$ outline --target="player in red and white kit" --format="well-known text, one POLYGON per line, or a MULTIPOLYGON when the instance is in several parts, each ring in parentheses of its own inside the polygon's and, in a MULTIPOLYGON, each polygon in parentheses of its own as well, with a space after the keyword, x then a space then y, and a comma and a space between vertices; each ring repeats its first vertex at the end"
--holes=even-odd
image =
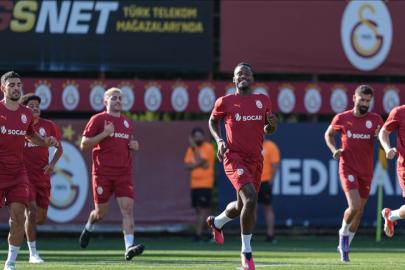
POLYGON ((133 216, 134 194, 134 185, 132 175, 133 171, 130 150, 138 150, 139 146, 138 142, 134 140, 131 134, 133 123, 131 119, 121 114, 122 104, 122 94, 120 89, 116 88, 111 88, 104 93, 104 103, 106 107, 106 111, 93 116, 88 123, 83 133, 81 145, 82 150, 93 148, 92 154, 93 164, 93 192, 95 204, 95 209, 91 213, 88 221, 80 237, 80 243, 82 248, 87 247, 96 222, 103 219, 107 215, 109 197, 114 194, 123 217, 123 229, 125 245, 125 256, 126 260, 130 260, 135 256, 142 254, 145 248, 142 244, 134 245, 134 220, 133 216))
POLYGON ((348 204, 342 223, 342 227, 339 231, 339 244, 338 249, 341 254, 341 262, 350 262, 348 254, 350 244, 357 230, 363 211, 365 205, 369 196, 372 178, 374 169, 373 162, 373 151, 375 138, 378 138, 378 133, 383 124, 381 116, 368 111, 373 94, 372 88, 366 85, 362 85, 357 88, 353 96, 354 108, 350 110, 340 113, 335 116, 325 134, 325 140, 327 145, 333 153, 333 159, 340 160, 339 167, 339 174, 343 189, 345 193, 348 204), (341 147, 337 149, 334 137, 340 130, 341 136, 341 147))
POLYGON ((22 86, 19 75, 13 71, 4 74, 1 78, 1 90, 4 94, 4 97, 0 104, 0 205, 5 196, 5 204, 9 207, 11 223, 8 239, 9 247, 8 257, 4 268, 4 270, 15 270, 15 261, 19 251, 24 235, 24 212, 29 200, 29 182, 23 159, 25 137, 32 143, 45 147, 59 145, 53 136, 43 137, 36 133, 33 126, 34 122, 33 114, 31 110, 19 104, 19 100, 21 96, 22 86))
MULTIPOLYGON (((402 105, 395 108, 390 112, 389 116, 379 134, 380 141, 386 153, 386 157, 389 159, 393 159, 398 154, 397 165, 397 170, 398 180, 401 187, 403 191, 403 197, 405 197, 405 105, 402 105), (390 143, 389 134, 393 131, 397 131, 397 148, 391 147, 390 143)), ((385 221, 384 230, 388 237, 392 237, 394 233, 394 224, 397 224, 396 220, 405 219, 405 205, 402 205, 399 209, 393 210, 385 207, 382 211, 382 215, 385 221)))
POLYGON ((56 147, 52 161, 49 162, 49 147, 41 147, 26 140, 24 150, 24 163, 29 179, 29 201, 26 210, 26 215, 25 230, 30 254, 29 263, 45 263, 40 257, 36 249, 36 240, 37 224, 42 225, 46 220, 51 189, 50 175, 54 170, 55 165, 61 156, 63 152, 62 144, 60 142, 60 131, 52 121, 40 118, 41 110, 40 111, 41 98, 33 93, 29 93, 20 99, 21 104, 32 110, 34 119, 34 130, 42 136, 53 136, 60 144, 56 147))
POLYGON ((216 217, 212 216, 208 217, 207 222, 213 229, 215 241, 219 244, 224 243, 222 228, 224 224, 240 216, 242 245, 241 258, 244 269, 255 270, 250 242, 256 217, 257 194, 260 188, 263 163, 263 157, 262 153, 264 132, 270 135, 276 131, 277 125, 277 119, 271 110, 271 103, 269 97, 263 94, 253 94, 251 86, 254 79, 251 67, 246 63, 240 63, 235 67, 233 81, 237 89, 235 93, 217 99, 209 121, 209 128, 218 145, 217 157, 224 165, 225 172, 237 192, 237 200, 228 204, 225 211, 216 217), (223 119, 226 129, 227 145, 222 138, 220 123, 223 119), (224 148, 228 149, 224 154, 224 148))

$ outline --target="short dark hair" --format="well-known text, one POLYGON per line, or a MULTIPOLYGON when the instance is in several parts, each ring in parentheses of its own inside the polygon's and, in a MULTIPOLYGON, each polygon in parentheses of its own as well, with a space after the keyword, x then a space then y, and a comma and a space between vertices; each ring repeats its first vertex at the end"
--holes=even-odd
POLYGON ((13 71, 10 71, 2 75, 1 80, 1 86, 3 86, 4 88, 7 79, 12 78, 20 78, 19 74, 13 71))
POLYGON ((41 105, 41 98, 37 95, 33 93, 29 93, 21 97, 20 101, 19 101, 21 105, 27 106, 29 101, 32 100, 37 100, 41 105))
POLYGON ((360 94, 371 95, 372 98, 373 96, 373 90, 370 86, 366 85, 360 85, 362 86, 358 86, 355 91, 355 95, 361 96, 360 95, 360 94))
POLYGON ((203 129, 199 127, 195 127, 195 129, 194 127, 191 133, 192 136, 196 135, 195 134, 195 133, 200 132, 203 134, 204 134, 204 133, 203 129))
POLYGON ((242 62, 238 64, 237 65, 234 70, 234 72, 236 68, 240 66, 245 66, 249 67, 252 73, 253 73, 253 71, 251 67, 248 63, 242 62))

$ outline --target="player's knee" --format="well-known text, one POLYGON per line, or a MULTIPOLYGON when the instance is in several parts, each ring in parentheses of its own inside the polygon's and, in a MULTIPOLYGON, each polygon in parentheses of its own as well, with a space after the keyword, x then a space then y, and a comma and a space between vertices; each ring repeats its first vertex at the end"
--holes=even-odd
POLYGON ((123 206, 121 210, 124 217, 125 216, 129 216, 133 215, 133 206, 132 204, 128 204, 128 205, 123 206))
POLYGON ((38 217, 36 221, 36 224, 39 225, 43 225, 45 223, 46 217, 38 217))
POLYGON ((98 221, 99 220, 101 220, 105 218, 107 214, 107 212, 105 211, 97 211, 96 213, 98 221))
POLYGON ((257 204, 257 194, 253 194, 249 196, 248 196, 245 202, 245 207, 248 208, 255 208, 257 204))

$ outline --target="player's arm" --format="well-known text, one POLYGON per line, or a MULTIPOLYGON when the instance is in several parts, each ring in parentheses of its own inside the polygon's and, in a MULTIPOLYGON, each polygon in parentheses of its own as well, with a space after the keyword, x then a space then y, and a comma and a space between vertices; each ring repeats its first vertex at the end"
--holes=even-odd
POLYGON ((209 128, 212 135, 216 141, 218 146, 218 149, 217 156, 220 162, 222 162, 222 157, 224 153, 224 149, 226 148, 226 145, 223 139, 222 138, 220 125, 220 121, 216 119, 212 114, 209 120, 209 128))
POLYGON ((267 111, 266 115, 267 121, 270 124, 268 124, 264 127, 264 131, 267 135, 271 135, 274 134, 277 128, 278 122, 277 117, 273 114, 270 115, 267 111))
POLYGON ((115 131, 114 126, 112 123, 108 124, 105 120, 104 127, 104 128, 103 132, 102 132, 97 135, 93 137, 89 137, 83 136, 82 139, 80 146, 81 151, 82 150, 86 150, 89 149, 93 147, 99 143, 105 138, 109 136, 115 131))
POLYGON ((59 143, 59 145, 55 147, 55 150, 52 161, 42 169, 44 169, 44 174, 48 174, 53 172, 56 164, 60 158, 63 152, 63 148, 61 143, 59 143))
POLYGON ((386 154, 386 157, 389 159, 393 159, 395 156, 397 152, 397 150, 394 146, 394 148, 391 148, 390 143, 389 134, 392 132, 387 130, 383 127, 380 131, 379 133, 379 137, 380 143, 382 146, 386 154))
POLYGON ((47 138, 46 133, 44 137, 43 137, 36 132, 35 133, 30 135, 26 135, 25 138, 30 141, 30 142, 39 146, 49 147, 50 146, 55 146, 59 145, 59 144, 56 139, 52 136, 48 137, 47 138))
POLYGON ((342 152, 345 150, 343 149, 337 149, 336 144, 334 137, 337 133, 337 131, 333 129, 331 125, 330 125, 325 133, 325 140, 327 145, 333 154, 333 158, 337 160, 339 160, 340 157, 342 152))

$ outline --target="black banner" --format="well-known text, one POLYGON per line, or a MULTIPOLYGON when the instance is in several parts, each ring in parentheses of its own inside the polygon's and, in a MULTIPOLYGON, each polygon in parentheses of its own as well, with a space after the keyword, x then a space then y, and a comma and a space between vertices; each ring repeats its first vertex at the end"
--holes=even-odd
POLYGON ((107 71, 184 71, 207 72, 211 70, 212 48, 212 19, 213 5, 212 1, 0 1, 0 36, 1 40, 0 69, 29 69, 57 71, 78 71, 82 70, 107 71))

